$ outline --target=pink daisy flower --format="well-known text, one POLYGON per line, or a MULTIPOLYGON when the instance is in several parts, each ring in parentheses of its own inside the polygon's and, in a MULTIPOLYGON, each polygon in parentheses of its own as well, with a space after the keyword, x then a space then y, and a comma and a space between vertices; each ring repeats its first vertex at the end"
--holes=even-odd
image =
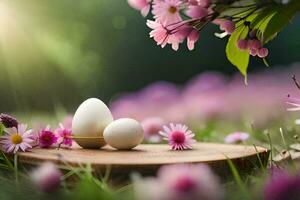
POLYGON ((50 162, 45 162, 47 163, 43 163, 42 165, 35 169, 30 173, 30 177, 33 182, 41 191, 46 192, 53 192, 59 188, 61 180, 62 175, 63 175, 59 169, 52 163, 50 162))
POLYGON ((153 38, 157 43, 157 45, 159 45, 163 48, 165 47, 168 42, 168 41, 170 34, 169 32, 164 26, 161 22, 157 21, 147 20, 147 26, 153 30, 149 33, 151 39, 153 36, 153 38))
POLYGON ((6 153, 15 153, 21 150, 21 151, 25 151, 29 148, 32 148, 31 143, 34 142, 33 136, 32 134, 32 130, 25 130, 27 129, 27 125, 23 124, 18 124, 17 128, 15 127, 11 127, 13 128, 6 129, 7 135, 3 136, 0 137, 0 144, 1 142, 3 148, 6 153))
POLYGON ((226 136, 224 140, 226 142, 224 143, 232 144, 236 143, 240 143, 249 139, 249 135, 248 133, 240 132, 235 132, 233 133, 232 133, 226 136))
POLYGON ((178 0, 166 0, 162 1, 155 1, 153 4, 153 8, 152 12, 154 16, 154 18, 164 23, 165 24, 169 24, 182 21, 179 11, 180 11, 180 8, 182 1, 178 0))
POLYGON ((164 140, 168 141, 169 145, 171 145, 172 150, 177 150, 192 149, 192 144, 196 142, 193 138, 195 135, 192 131, 188 130, 188 127, 184 125, 180 124, 173 125, 175 124, 171 123, 170 126, 171 127, 163 126, 164 131, 160 131, 160 135, 162 135, 164 140))
POLYGON ((143 17, 146 17, 148 14, 150 10, 150 1, 152 0, 128 0, 128 4, 133 8, 140 11, 143 17))
POLYGON ((59 128, 55 130, 57 131, 55 131, 59 139, 58 140, 59 146, 64 145, 70 147, 72 146, 73 141, 71 137, 72 131, 70 128, 65 128, 60 122, 59 127, 59 128))
POLYGON ((48 148, 50 147, 57 142, 58 139, 56 135, 50 130, 50 126, 48 126, 44 129, 41 129, 38 133, 38 145, 42 148, 48 148))
POLYGON ((152 118, 147 118, 141 122, 142 127, 143 127, 145 138, 145 140, 149 142, 156 143, 161 142, 162 138, 160 134, 159 133, 163 128, 163 126, 165 123, 163 119, 159 117, 150 117, 152 118))
POLYGON ((198 199, 213 200, 222 199, 223 193, 218 177, 213 173, 207 165, 201 164, 197 164, 193 165, 189 164, 178 164, 176 165, 167 165, 160 168, 158 172, 158 177, 160 181, 160 185, 162 185, 166 188, 165 192, 169 195, 167 199, 177 200, 188 199, 198 199))

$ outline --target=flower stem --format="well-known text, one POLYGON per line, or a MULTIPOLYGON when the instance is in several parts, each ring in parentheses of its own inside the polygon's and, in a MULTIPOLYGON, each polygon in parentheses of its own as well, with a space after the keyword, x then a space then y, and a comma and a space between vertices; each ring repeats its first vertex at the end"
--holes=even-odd
POLYGON ((16 152, 14 155, 14 168, 15 178, 17 185, 19 183, 18 172, 18 156, 16 152))

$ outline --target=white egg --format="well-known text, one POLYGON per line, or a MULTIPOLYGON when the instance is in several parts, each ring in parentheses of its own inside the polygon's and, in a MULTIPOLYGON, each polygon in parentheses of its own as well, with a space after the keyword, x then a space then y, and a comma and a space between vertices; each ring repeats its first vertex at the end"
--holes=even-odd
POLYGON ((143 129, 139 122, 133 119, 127 118, 123 118, 114 121, 105 128, 103 135, 106 142, 106 143, 115 148, 120 150, 124 150, 131 149, 135 147, 141 143, 144 137, 143 133, 143 129))
POLYGON ((86 148, 100 148, 106 144, 103 138, 103 131, 107 125, 111 123, 113 119, 112 115, 108 107, 100 100, 96 98, 90 98, 85 101, 79 106, 74 115, 72 126, 72 134, 74 139, 81 147, 86 148))

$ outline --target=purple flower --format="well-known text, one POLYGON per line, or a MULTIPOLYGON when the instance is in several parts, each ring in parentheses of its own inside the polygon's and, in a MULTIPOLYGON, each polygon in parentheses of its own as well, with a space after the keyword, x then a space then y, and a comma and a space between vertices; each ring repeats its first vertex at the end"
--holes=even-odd
POLYGON ((44 163, 36 169, 31 172, 30 177, 33 182, 41 191, 46 192, 52 192, 58 189, 59 188, 62 174, 60 170, 52 163, 48 162, 47 162, 45 163, 44 163))
POLYGON ((159 169, 157 178, 151 178, 139 179, 134 182, 134 189, 137 199, 146 200, 158 199, 159 200, 215 200, 222 199, 223 195, 223 190, 216 175, 213 173, 207 165, 201 164, 192 165, 186 164, 178 164, 176 165, 168 165, 164 166, 159 169))
POLYGON ((264 189, 264 196, 265 200, 299 200, 300 198, 300 173, 297 173, 299 174, 293 176, 282 170, 276 169, 272 171, 272 174, 270 178, 267 182, 264 189))
POLYGON ((147 118, 141 122, 142 127, 143 127, 145 139, 147 141, 155 143, 160 142, 161 142, 162 138, 160 134, 159 133, 163 128, 164 122, 161 118, 157 117, 150 117, 152 118, 147 118))
POLYGON ((180 124, 177 124, 175 125, 171 123, 170 126, 170 128, 166 126, 163 126, 164 131, 160 131, 160 136, 161 134, 164 138, 163 139, 168 141, 169 145, 171 145, 172 150, 177 150, 192 149, 192 144, 196 142, 193 138, 195 135, 192 131, 188 130, 188 127, 184 125, 180 124))
POLYGON ((41 129, 38 133, 38 145, 42 148, 48 148, 55 144, 56 143, 58 139, 56 135, 51 131, 49 126, 47 127, 45 128, 47 129, 41 129))
POLYGON ((232 144, 236 143, 240 143, 245 141, 249 139, 249 135, 248 133, 240 132, 236 132, 232 133, 226 136, 224 140, 226 144, 227 143, 232 144))
POLYGON ((71 128, 65 128, 60 122, 59 126, 61 126, 55 131, 58 137, 58 140, 59 146, 64 145, 68 147, 71 147, 73 142, 72 137, 71 139, 72 133, 72 132, 71 128))
POLYGON ((0 115, 0 123, 2 123, 6 128, 10 128, 14 127, 17 128, 19 123, 18 123, 17 119, 9 115, 3 113, 1 114, 0 115))
POLYGON ((2 148, 3 148, 5 152, 10 153, 15 153, 21 150, 21 151, 25 151, 30 148, 32 148, 31 143, 35 142, 34 141, 32 133, 32 130, 25 130, 27 129, 27 125, 23 124, 18 124, 17 128, 15 127, 10 128, 6 130, 7 134, 8 135, 1 136, 0 139, 0 143, 2 144, 2 148))

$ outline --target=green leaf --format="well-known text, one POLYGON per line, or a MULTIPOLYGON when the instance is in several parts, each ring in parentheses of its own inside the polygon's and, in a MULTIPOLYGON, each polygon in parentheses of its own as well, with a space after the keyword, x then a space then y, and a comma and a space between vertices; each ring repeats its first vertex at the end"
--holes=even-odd
POLYGON ((3 136, 4 134, 4 126, 1 122, 0 124, 0 136, 3 136))
POLYGON ((266 26, 262 32, 263 34, 262 33, 264 43, 266 43, 274 38, 279 31, 280 31, 289 23, 296 13, 298 11, 297 6, 294 6, 294 3, 291 3, 287 5, 282 5, 277 7, 276 12, 270 19, 266 25, 266 26))
POLYGON ((238 39, 242 38, 242 39, 246 38, 246 37, 248 33, 249 32, 248 27, 242 26, 240 26, 231 36, 228 41, 226 48, 226 54, 228 59, 233 65, 237 67, 242 74, 246 77, 247 73, 248 63, 249 65, 249 60, 250 56, 248 51, 240 51, 242 50, 238 49, 237 44, 238 39))

